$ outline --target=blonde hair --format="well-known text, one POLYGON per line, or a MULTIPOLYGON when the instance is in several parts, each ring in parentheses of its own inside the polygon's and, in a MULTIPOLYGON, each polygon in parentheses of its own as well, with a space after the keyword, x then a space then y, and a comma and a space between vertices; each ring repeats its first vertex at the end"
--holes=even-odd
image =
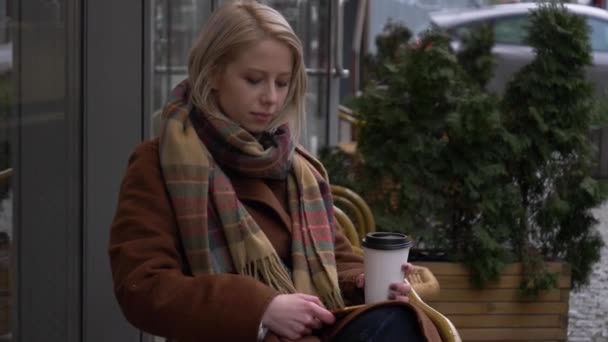
POLYGON ((284 105, 277 116, 270 124, 271 132, 284 123, 290 123, 292 136, 297 144, 305 116, 306 71, 303 62, 303 53, 302 44, 285 18, 277 11, 267 6, 254 1, 232 1, 218 8, 211 16, 204 27, 190 53, 188 71, 192 89, 191 94, 191 102, 201 110, 210 114, 215 114, 219 112, 219 108, 212 90, 212 84, 211 80, 224 70, 225 66, 231 62, 245 49, 265 39, 271 38, 283 43, 289 47, 293 55, 293 62, 292 75, 284 105))

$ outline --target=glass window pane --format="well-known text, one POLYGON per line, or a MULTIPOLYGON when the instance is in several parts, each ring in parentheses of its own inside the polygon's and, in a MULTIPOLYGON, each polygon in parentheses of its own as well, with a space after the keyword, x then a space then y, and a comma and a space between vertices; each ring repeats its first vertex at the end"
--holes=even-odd
POLYGON ((591 30, 590 35, 590 40, 591 46, 593 51, 600 51, 604 52, 608 51, 608 23, 600 20, 590 18, 588 21, 591 30))
MULTIPOLYGON (((330 1, 308 0, 310 1, 282 0, 264 1, 284 15, 302 42, 304 50, 305 65, 310 70, 326 70, 330 62, 330 56, 327 51, 328 41, 330 35, 328 21, 330 1)), ((318 149, 328 143, 327 130, 328 116, 332 114, 327 112, 328 75, 315 73, 308 76, 308 89, 306 97, 306 104, 307 118, 305 130, 302 135, 301 143, 315 154, 318 149)))
MULTIPOLYGON (((161 110, 172 88, 187 77, 187 62, 190 49, 199 32, 200 28, 209 16, 211 5, 211 0, 152 0, 152 12, 151 63, 153 72, 151 76, 152 92, 151 107, 154 113, 161 110)), ((159 123, 152 120, 153 125, 159 123)))
MULTIPOLYGON (((151 36, 153 74, 151 78, 153 92, 151 102, 153 110, 152 134, 156 135, 160 130, 160 112, 172 88, 187 76, 187 65, 189 50, 197 36, 200 29, 209 16, 212 6, 218 6, 224 1, 200 0, 153 0, 152 5, 152 29, 151 36)), ((331 57, 327 51, 329 35, 328 19, 330 2, 318 0, 267 0, 262 2, 271 6, 284 15, 303 43, 306 68, 326 71, 331 57)), ((315 73, 316 76, 309 75, 307 99, 307 122, 301 143, 313 151, 327 143, 327 96, 328 76, 315 73)))
POLYGON ((525 45, 525 40, 527 36, 528 32, 529 20, 528 16, 515 16, 514 17, 502 18, 497 20, 494 27, 495 39, 495 43, 500 44, 525 45))
POLYGON ((10 306, 11 298, 9 275, 10 263, 9 254, 13 232, 13 222, 12 218, 13 206, 13 196, 11 186, 11 177, 12 171, 11 166, 9 119, 12 96, 12 72, 13 47, 11 33, 9 25, 10 21, 8 10, 8 4, 7 0, 0 0, 0 7, 0 341, 10 341, 10 324, 11 310, 10 306))

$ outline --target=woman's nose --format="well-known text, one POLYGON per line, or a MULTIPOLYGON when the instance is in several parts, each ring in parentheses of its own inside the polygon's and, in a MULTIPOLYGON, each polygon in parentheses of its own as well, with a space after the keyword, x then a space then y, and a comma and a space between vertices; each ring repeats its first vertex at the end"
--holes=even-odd
POLYGON ((275 104, 277 101, 277 90, 275 85, 273 84, 269 84, 266 88, 262 98, 265 104, 275 104))

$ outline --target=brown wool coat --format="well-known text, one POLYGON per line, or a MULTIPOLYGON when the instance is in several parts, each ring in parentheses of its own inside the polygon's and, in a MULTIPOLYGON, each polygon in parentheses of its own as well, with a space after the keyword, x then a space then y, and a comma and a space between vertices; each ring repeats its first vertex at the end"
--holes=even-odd
MULTIPOLYGON (((185 256, 179 240, 176 220, 163 179, 158 152, 158 138, 140 144, 130 158, 126 174, 122 183, 116 213, 112 224, 109 248, 115 295, 127 320, 136 327, 155 335, 170 337, 181 342, 220 341, 256 341, 259 323, 268 304, 279 293, 264 284, 250 277, 232 274, 192 276, 184 262, 185 256)), ((283 182, 266 182, 259 179, 233 177, 233 185, 240 200, 267 236, 281 258, 290 260, 290 221, 286 207, 286 190, 283 182)), ((350 244, 341 232, 335 232, 335 250, 340 286, 348 305, 359 304, 363 301, 362 291, 356 288, 354 282, 356 276, 362 272, 362 258, 353 252, 350 244)))

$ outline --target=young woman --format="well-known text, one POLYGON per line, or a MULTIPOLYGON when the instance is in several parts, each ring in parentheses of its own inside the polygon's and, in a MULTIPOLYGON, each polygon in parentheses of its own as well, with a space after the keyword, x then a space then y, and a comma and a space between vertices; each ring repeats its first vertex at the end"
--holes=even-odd
POLYGON ((255 2, 229 2, 214 12, 191 52, 189 63, 189 78, 174 88, 172 100, 164 107, 161 137, 142 143, 132 155, 121 188, 118 205, 111 231, 110 254, 116 296, 127 319, 135 326, 147 332, 179 341, 320 340, 316 336, 330 336, 337 341, 364 341, 376 335, 375 341, 421 340, 423 335, 437 334, 426 319, 406 304, 409 285, 402 283, 391 285, 391 297, 397 305, 382 305, 338 322, 330 310, 363 302, 362 258, 353 253, 348 241, 335 225, 329 184, 322 165, 297 145, 304 114, 306 79, 301 43, 285 19, 273 9, 255 2))

